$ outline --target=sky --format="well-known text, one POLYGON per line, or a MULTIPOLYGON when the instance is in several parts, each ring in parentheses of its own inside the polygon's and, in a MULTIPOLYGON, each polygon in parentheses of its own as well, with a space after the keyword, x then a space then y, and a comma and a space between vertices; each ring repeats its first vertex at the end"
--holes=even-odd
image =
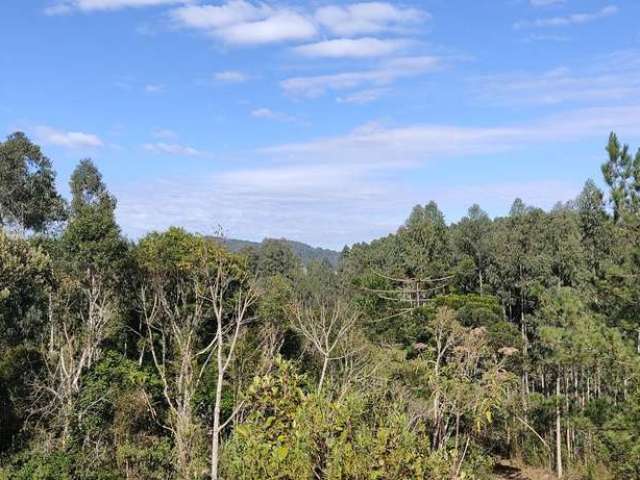
POLYGON ((576 197, 588 177, 599 182, 608 134, 613 130, 634 149, 640 146, 640 2, 636 0, 449 0, 350 2, 338 0, 286 1, 221 0, 1 0, 0 13, 0 137, 24 130, 54 162, 60 190, 68 195, 68 177, 79 160, 92 157, 118 201, 117 218, 130 239, 175 225, 206 234, 222 231, 227 237, 255 240, 284 237, 330 248, 381 237, 398 229, 414 205, 436 200, 449 222, 455 222, 476 202, 492 216, 505 215, 516 196, 542 209, 576 197))

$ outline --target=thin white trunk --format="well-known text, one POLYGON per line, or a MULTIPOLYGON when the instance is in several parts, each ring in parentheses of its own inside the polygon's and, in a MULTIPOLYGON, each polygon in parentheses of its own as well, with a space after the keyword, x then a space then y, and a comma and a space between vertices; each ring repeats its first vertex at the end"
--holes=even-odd
POLYGON ((318 395, 321 392, 325 377, 329 361, 329 357, 330 356, 326 355, 324 357, 322 370, 321 373, 318 386, 318 395))
POLYGON ((563 474, 562 457, 562 443, 561 420, 561 416, 560 397, 561 393, 560 386, 560 379, 559 374, 556 380, 556 397, 557 395, 556 404, 556 471, 558 478, 562 478, 563 474))
POLYGON ((217 356, 218 362, 218 368, 216 392, 213 416, 212 446, 211 457, 211 480, 218 480, 219 450, 220 418, 221 405, 223 380, 224 380, 224 372, 222 362, 222 346, 221 342, 218 346, 218 352, 217 356))

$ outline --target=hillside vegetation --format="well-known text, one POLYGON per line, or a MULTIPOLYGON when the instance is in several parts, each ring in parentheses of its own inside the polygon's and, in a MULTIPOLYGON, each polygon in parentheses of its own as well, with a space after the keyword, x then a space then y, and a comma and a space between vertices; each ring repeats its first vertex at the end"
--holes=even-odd
POLYGON ((511 464, 571 479, 632 480, 640 478, 640 160, 612 134, 603 157, 604 191, 588 180, 577 199, 545 211, 515 199, 508 216, 492 219, 476 204, 458 223, 448 224, 435 202, 416 206, 396 232, 378 240, 346 247, 338 263, 333 253, 301 249, 296 243, 266 240, 259 248, 208 238, 177 228, 151 233, 134 242, 125 239, 114 216, 117 202, 91 160, 82 160, 70 178, 70 201, 57 194, 52 162, 24 135, 16 132, 0 145, 0 479, 31 480, 201 479, 252 480, 364 480, 524 478, 511 464))
POLYGON ((308 266, 313 262, 328 262, 332 267, 337 268, 340 258, 340 253, 333 250, 317 247, 313 247, 304 243, 287 239, 271 239, 267 238, 260 242, 255 242, 243 240, 225 238, 221 240, 229 250, 233 252, 252 255, 257 250, 268 248, 275 243, 279 242, 284 244, 285 249, 290 249, 300 260, 304 266, 308 266))

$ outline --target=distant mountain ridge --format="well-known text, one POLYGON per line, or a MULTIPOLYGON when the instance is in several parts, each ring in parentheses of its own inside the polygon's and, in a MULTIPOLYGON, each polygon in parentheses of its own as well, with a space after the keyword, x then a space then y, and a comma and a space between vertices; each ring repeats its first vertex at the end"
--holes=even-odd
MULTIPOLYGON (((308 265, 311 261, 320 261, 325 260, 330 263, 333 267, 337 266, 342 253, 336 251, 319 247, 313 247, 307 244, 300 242, 282 238, 274 240, 280 241, 290 246, 295 255, 300 258, 304 265, 308 265)), ((231 251, 236 252, 249 247, 260 248, 264 241, 273 239, 265 239, 261 242, 256 242, 236 239, 224 238, 223 242, 231 251)))

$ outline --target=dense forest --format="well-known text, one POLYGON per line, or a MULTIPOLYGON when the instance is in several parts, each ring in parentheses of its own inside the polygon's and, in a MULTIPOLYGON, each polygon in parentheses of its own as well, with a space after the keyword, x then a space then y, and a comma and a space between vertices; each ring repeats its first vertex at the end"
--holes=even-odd
POLYGON ((333 250, 317 247, 313 247, 301 242, 284 239, 279 239, 265 238, 261 243, 222 237, 221 239, 225 247, 229 250, 237 253, 249 249, 258 249, 269 248, 268 244, 273 242, 286 244, 284 246, 287 250, 291 249, 296 256, 301 260, 303 266, 307 266, 314 261, 319 262, 328 262, 333 268, 337 267, 340 259, 340 253, 333 250))
POLYGON ((590 180, 576 199, 545 211, 515 200, 508 215, 493 220, 476 204, 458 223, 448 224, 435 202, 416 206, 396 232, 375 241, 346 246, 336 267, 325 260, 303 263, 286 242, 273 240, 232 253, 220 240, 173 228, 132 241, 124 236, 115 219, 116 201, 93 162, 83 159, 70 177, 70 200, 58 194, 52 162, 22 133, 11 134, 0 146, 0 479, 33 480, 199 479, 312 480, 491 479, 496 464, 516 465, 532 471, 576 479, 640 479, 640 150, 636 155, 612 133, 603 155, 603 190, 590 180))

